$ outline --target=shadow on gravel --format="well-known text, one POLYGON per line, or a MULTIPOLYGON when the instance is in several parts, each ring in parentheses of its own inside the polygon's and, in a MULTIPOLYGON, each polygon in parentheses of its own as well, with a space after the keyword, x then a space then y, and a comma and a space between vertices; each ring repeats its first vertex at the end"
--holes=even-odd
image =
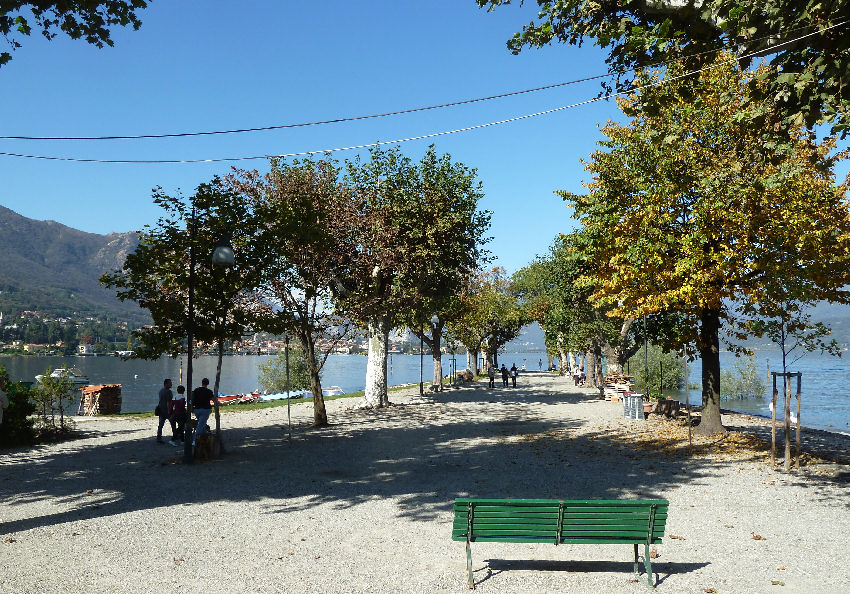
POLYGON ((217 461, 182 465, 182 449, 153 442, 154 425, 140 437, 102 444, 97 436, 69 443, 62 449, 44 448, 6 452, 0 455, 0 497, 4 502, 0 517, 1 534, 142 510, 215 502, 234 502, 255 506, 285 523, 287 512, 327 505, 337 510, 391 497, 399 501, 395 514, 416 521, 445 521, 455 497, 554 498, 663 498, 682 484, 697 483, 722 462, 698 459, 682 460, 635 454, 628 445, 601 432, 581 434, 582 420, 546 415, 545 404, 587 404, 595 397, 581 392, 565 392, 553 382, 552 387, 487 390, 481 387, 448 390, 419 402, 378 411, 354 410, 337 415, 331 428, 315 429, 305 425, 293 426, 293 441, 287 441, 287 427, 276 422, 262 427, 227 429, 227 415, 222 416, 227 456, 217 461), (17 517, 16 506, 37 501, 51 501, 57 511, 29 517, 17 517), (529 403, 545 406, 532 414, 529 403))
MULTIPOLYGON (((519 560, 486 559, 486 567, 474 571, 475 574, 483 572, 484 576, 475 578, 476 585, 482 583, 504 571, 511 571, 560 572, 581 574, 586 573, 601 573, 624 574, 624 579, 631 579, 633 575, 633 562, 600 561, 519 560)), ((656 586, 660 585, 670 575, 694 572, 711 564, 707 562, 703 563, 653 562, 653 572, 656 586)), ((631 547, 627 547, 626 556, 632 555, 631 547)), ((643 563, 640 567, 643 573, 643 563)))

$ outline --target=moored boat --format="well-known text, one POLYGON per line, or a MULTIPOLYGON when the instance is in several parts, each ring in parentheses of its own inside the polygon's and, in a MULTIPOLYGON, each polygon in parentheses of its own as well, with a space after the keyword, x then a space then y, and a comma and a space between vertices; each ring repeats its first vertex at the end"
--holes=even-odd
MULTIPOLYGON (((67 376, 76 387, 89 385, 89 378, 83 374, 76 368, 63 368, 54 369, 50 375, 50 377, 55 379, 67 376)), ((35 375, 35 381, 40 382, 45 374, 35 375)))

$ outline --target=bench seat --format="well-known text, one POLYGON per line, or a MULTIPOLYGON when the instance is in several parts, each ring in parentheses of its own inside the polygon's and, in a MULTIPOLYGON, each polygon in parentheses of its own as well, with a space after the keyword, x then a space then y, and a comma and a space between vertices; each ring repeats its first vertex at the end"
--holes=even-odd
POLYGON ((569 500, 547 499, 480 499, 460 498, 455 500, 452 540, 466 542, 469 587, 474 588, 471 564, 471 542, 579 544, 632 544, 634 548, 634 574, 639 577, 638 545, 644 545, 643 560, 646 572, 645 584, 653 587, 649 545, 661 543, 666 525, 668 500, 569 500))

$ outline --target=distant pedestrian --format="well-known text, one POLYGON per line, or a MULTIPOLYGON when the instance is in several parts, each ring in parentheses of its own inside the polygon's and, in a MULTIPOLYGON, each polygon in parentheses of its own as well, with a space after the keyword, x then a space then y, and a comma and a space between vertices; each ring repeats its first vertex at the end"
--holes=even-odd
POLYGON ((516 388, 516 381, 518 373, 515 363, 513 363, 511 368, 510 371, 510 375, 512 382, 512 387, 516 388))
POLYGON ((489 386, 487 387, 491 388, 495 388, 495 368, 493 365, 489 365, 488 368, 489 386))
MULTIPOLYGON (((170 378, 166 378, 163 383, 163 387, 159 392, 159 396, 158 404, 155 411, 158 417, 158 422, 157 435, 156 439, 157 443, 165 443, 162 437, 162 430, 165 423, 169 418, 170 403, 173 398, 173 394, 171 390, 172 382, 170 378)), ((172 435, 174 432, 174 426, 172 422, 172 435)))
POLYGON ((543 358, 539 359, 539 371, 543 372, 542 371, 542 359, 543 358))
POLYGON ((183 385, 177 386, 177 394, 171 402, 170 417, 173 429, 173 435, 172 439, 169 443, 172 445, 178 445, 177 441, 184 441, 185 437, 185 428, 187 417, 185 390, 183 385))
MULTIPOLYGON (((4 379, 0 379, 0 424, 2 424, 3 418, 5 411, 9 408, 10 404, 9 400, 5 392, 6 383, 4 379)), ((492 385, 492 378, 491 383, 492 385)))
POLYGON ((207 423, 210 415, 212 406, 213 392, 208 388, 209 382, 209 378, 203 378, 201 387, 194 389, 192 395, 192 405, 197 421, 197 425, 194 432, 192 442, 194 446, 199 435, 206 432, 207 423))
POLYGON ((509 373, 504 363, 503 363, 500 370, 502 378, 503 386, 504 387, 508 387, 508 383, 509 373))

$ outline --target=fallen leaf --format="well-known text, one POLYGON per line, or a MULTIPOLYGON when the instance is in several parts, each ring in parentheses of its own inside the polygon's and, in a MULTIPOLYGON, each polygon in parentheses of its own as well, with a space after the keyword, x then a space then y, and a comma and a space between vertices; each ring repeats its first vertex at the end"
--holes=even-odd
POLYGON ((670 533, 669 538, 679 540, 686 540, 684 537, 676 535, 671 534, 670 533))
POLYGON ((774 585, 785 586, 785 583, 781 581, 777 580, 771 580, 771 585, 774 585))
POLYGON ((766 538, 760 535, 753 533, 752 532, 752 536, 753 540, 767 540, 766 538))
POLYGON ((716 594, 717 592, 718 591, 714 588, 704 588, 704 590, 702 590, 708 594, 716 594))
POLYGON ((786 567, 784 566, 779 566, 781 567, 777 567, 777 570, 781 571, 785 571, 786 569, 786 567))
POLYGON ((655 559, 660 557, 660 555, 657 550, 653 547, 651 550, 649 555, 651 559, 655 559))
POLYGON ((13 537, 9 537, 4 540, 4 543, 11 543, 18 542, 13 537))
POLYGON ((89 494, 93 493, 93 489, 88 489, 87 488, 86 493, 89 494))

